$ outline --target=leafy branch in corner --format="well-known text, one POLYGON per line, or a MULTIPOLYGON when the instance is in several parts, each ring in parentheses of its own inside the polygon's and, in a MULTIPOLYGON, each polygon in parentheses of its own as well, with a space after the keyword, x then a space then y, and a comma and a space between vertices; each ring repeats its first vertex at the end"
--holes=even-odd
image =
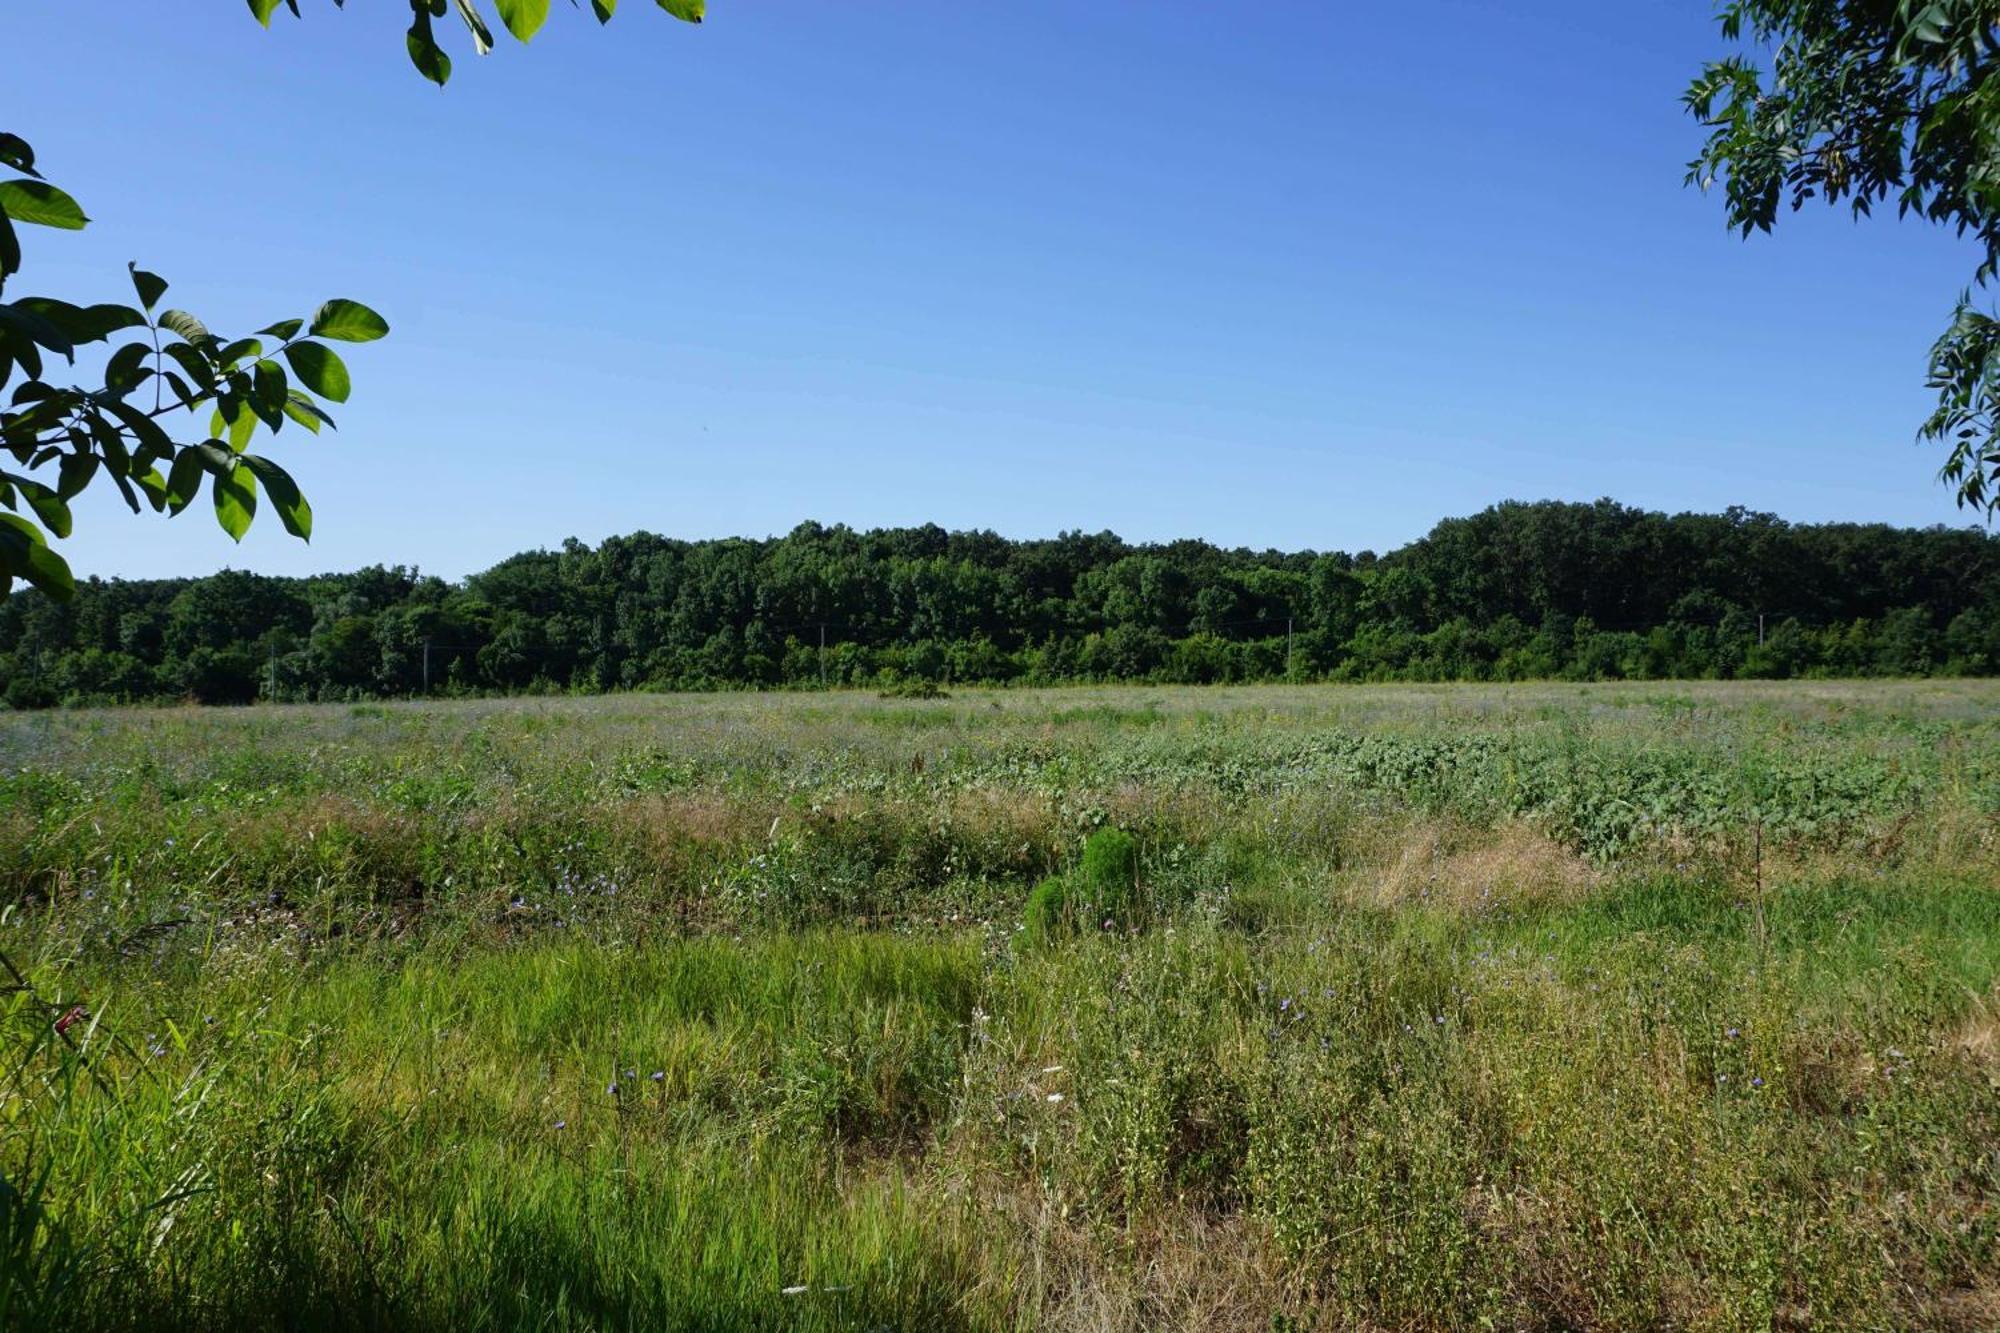
MULTIPOLYGON (((1718 13, 1722 36, 1733 44, 1747 40, 1771 56, 1767 73, 1740 53, 1706 65, 1683 96, 1687 109, 1711 132, 1686 179, 1703 190, 1722 184, 1728 223, 1744 233, 1770 230, 1784 205, 1796 210, 1815 198, 1847 205, 1858 219, 1893 197, 1899 215, 1915 215, 1971 237, 1984 253, 1974 279, 1982 287, 2000 273, 2000 84, 1991 79, 2000 49, 2000 0, 1728 0, 1718 13)), ((1939 475, 1963 506, 2000 514, 2000 324, 1973 304, 1969 290, 1961 294, 1952 322, 1931 350, 1927 382, 1939 395, 1938 407, 1919 429, 1919 437, 1950 449, 1939 475)))
MULTIPOLYGON (((186 510, 207 484, 219 526, 239 541, 252 523, 261 489, 289 533, 309 540, 313 513, 286 469, 248 448, 261 425, 274 435, 289 421, 314 434, 334 422, 320 402, 345 402, 351 388, 348 370, 326 340, 364 342, 385 336, 388 324, 369 307, 347 299, 326 301, 311 317, 280 320, 245 338, 224 339, 187 311, 157 308, 169 284, 132 264, 130 275, 138 306, 109 303, 84 306, 37 295, 0 300, 0 390, 12 389, 0 419, 0 444, 22 471, 0 471, 0 595, 21 579, 58 598, 74 594, 74 576, 50 541, 72 535, 71 502, 99 478, 109 479, 135 514, 145 505, 171 516, 186 510), (132 329, 144 334, 109 353, 98 385, 58 384, 48 376, 52 364, 76 365, 77 350, 132 329), (205 439, 178 441, 168 427, 202 421, 200 408, 208 408, 205 439)), ((41 177, 31 145, 16 135, 0 133, 0 164, 22 174, 0 182, 0 297, 22 266, 17 223, 78 231, 89 221, 73 197, 41 177)))
MULTIPOLYGON (((385 336, 389 325, 373 309, 352 300, 328 300, 309 318, 282 319, 246 337, 224 338, 185 310, 158 308, 169 284, 134 264, 129 269, 138 307, 109 303, 80 306, 47 296, 0 299, 0 394, 12 389, 0 414, 0 445, 21 471, 0 467, 0 597, 20 579, 59 599, 74 596, 71 567, 50 543, 72 535, 72 501, 101 477, 113 484, 135 514, 145 505, 173 517, 188 508, 207 485, 219 525, 238 541, 251 525, 262 493, 289 533, 309 541, 313 512, 295 481, 275 460, 247 450, 261 426, 274 436, 289 422, 314 435, 334 422, 321 402, 344 403, 352 386, 346 366, 328 341, 366 342, 385 336), (144 334, 109 353, 98 385, 61 385, 46 377, 54 358, 74 369, 79 348, 106 342, 131 329, 144 334), (189 439, 188 423, 201 422, 207 408, 205 438, 189 439)), ((15 174, 0 181, 0 297, 22 266, 19 224, 80 231, 89 220, 73 196, 44 179, 26 138, 0 131, 0 169, 15 174)), ((452 62, 436 41, 432 23, 454 8, 482 55, 493 42, 476 0, 410 0, 409 54, 418 71, 442 87, 452 62)), ((493 0, 505 28, 520 41, 527 42, 548 18, 549 0, 493 0)), ((704 0, 656 0, 660 8, 689 23, 703 21, 704 0)), ((281 3, 298 17, 298 0, 247 0, 253 18, 266 26, 281 3)), ((611 19, 618 0, 589 0, 600 23, 611 19)))

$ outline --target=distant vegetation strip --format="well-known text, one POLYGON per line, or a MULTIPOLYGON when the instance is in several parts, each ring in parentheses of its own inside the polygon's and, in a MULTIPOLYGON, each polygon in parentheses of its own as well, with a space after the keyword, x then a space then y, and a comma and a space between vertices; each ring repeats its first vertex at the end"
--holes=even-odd
POLYGON ((397 566, 300 579, 227 571, 199 579, 85 581, 69 604, 26 593, 0 602, 0 697, 11 707, 174 699, 221 703, 447 694, 886 684, 901 681, 1005 683, 1609 679, 2000 674, 2000 538, 1971 528, 1789 523, 1761 512, 1662 515, 1603 500, 1592 504, 1510 502, 1439 524, 1425 537, 1388 554, 1228 549, 1197 541, 1133 545, 1107 532, 1024 541, 933 527, 865 531, 807 523, 780 539, 680 541, 645 533, 518 555, 456 584, 397 566))

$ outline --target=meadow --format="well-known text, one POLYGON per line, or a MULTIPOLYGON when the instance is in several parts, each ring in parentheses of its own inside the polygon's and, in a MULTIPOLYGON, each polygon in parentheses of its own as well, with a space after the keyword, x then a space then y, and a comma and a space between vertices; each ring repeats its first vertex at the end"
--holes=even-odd
POLYGON ((649 1329, 1993 1329, 2000 1318, 2000 681, 995 690, 907 700, 840 692, 0 714, 0 946, 13 970, 0 1037, 0 1326, 82 1330, 258 1328, 649 1329))

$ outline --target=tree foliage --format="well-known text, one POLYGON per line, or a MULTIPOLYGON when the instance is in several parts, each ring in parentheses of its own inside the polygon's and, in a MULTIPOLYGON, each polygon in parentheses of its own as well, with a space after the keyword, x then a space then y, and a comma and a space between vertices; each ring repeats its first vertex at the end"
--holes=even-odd
POLYGON ((0 603, 0 677, 14 706, 124 699, 334 699, 458 692, 886 684, 893 681, 1139 680, 1653 678, 2000 672, 2000 539, 1969 529, 1790 524, 1750 511, 1668 516, 1606 502, 1509 504, 1438 524, 1426 537, 1389 554, 1230 550, 1195 541, 1133 546, 1106 532, 1024 541, 930 527, 862 532, 807 523, 780 539, 683 542, 645 533, 518 555, 456 584, 394 568, 294 580, 230 571, 197 580, 87 581, 68 604, 29 594, 0 603))
MULTIPOLYGON (((248 448, 261 431, 273 436, 289 423, 310 434, 334 423, 322 401, 344 402, 349 388, 348 372, 325 340, 366 341, 386 335, 387 323, 369 307, 350 300, 327 300, 310 316, 282 319, 242 338, 218 335, 185 309, 161 308, 169 283, 132 264, 129 274, 136 304, 104 303, 82 306, 38 295, 0 300, 0 390, 12 389, 0 419, 0 441, 21 471, 0 469, 0 564, 0 595, 19 578, 56 597, 71 596, 74 581, 66 562, 48 542, 72 535, 71 501, 100 477, 116 487, 130 508, 178 515, 207 487, 219 526, 239 541, 254 518, 261 494, 289 533, 309 540, 313 511, 282 465, 248 448), (94 384, 58 383, 60 368, 76 368, 78 349, 111 342, 126 334, 102 361, 94 384)), ((0 183, 0 296, 22 266, 17 223, 76 230, 89 221, 73 197, 41 177, 31 145, 16 135, 0 135, 0 162, 21 175, 0 183)))
MULTIPOLYGON (((475 53, 483 56, 493 50, 494 38, 478 0, 406 0, 412 16, 405 43, 411 61, 421 75, 442 87, 449 80, 454 64, 438 38, 435 24, 454 14, 464 27, 475 53)), ((505 30, 520 42, 527 43, 547 21, 551 0, 491 0, 505 30)), ((700 24, 705 16, 705 0, 653 0, 659 8, 677 19, 700 24)), ((266 28, 281 5, 297 17, 301 14, 298 0, 246 0, 252 13, 266 28)), ((611 21, 619 0, 589 0, 589 8, 600 24, 611 21)), ((344 7, 345 0, 331 0, 336 7, 344 7)), ((579 0, 571 0, 572 6, 581 8, 579 0)))
MULTIPOLYGON (((1765 71, 1741 53, 1707 64, 1685 94, 1687 108, 1711 131, 1700 154, 1689 166, 1688 181, 1705 189, 1721 184, 1729 223, 1745 232, 1770 230, 1783 206, 1800 209, 1813 199, 1848 206, 1858 218, 1893 200, 1899 215, 1911 214, 1952 227, 1983 250, 1974 280, 1984 286, 2000 271, 2000 86, 1993 83, 2000 4, 1993 0, 1728 0, 1719 13, 1724 39, 1765 48, 1771 62, 1765 71)), ((1940 478, 1955 488, 1960 505, 2000 512, 2000 324, 1974 305, 1969 289, 1931 354, 1928 378, 1940 401, 1919 435, 1948 447, 1940 478)))
MULTIPOLYGON (((128 267, 137 305, 9 296, 7 285, 22 269, 21 225, 79 231, 90 221, 76 198, 43 177, 28 139, 0 131, 0 211, 0 332, 0 444, 19 470, 0 468, 0 598, 20 579, 59 600, 74 595, 74 579, 67 562, 50 543, 73 534, 72 500, 100 479, 116 487, 129 507, 178 516, 207 488, 217 523, 236 541, 246 533, 263 501, 290 534, 309 541, 314 515, 298 485, 277 461, 248 449, 261 432, 275 437, 288 423, 311 435, 334 424, 325 404, 346 402, 353 383, 344 361, 329 342, 367 342, 387 335, 388 323, 367 305, 348 299, 326 300, 310 316, 281 319, 245 337, 223 337, 185 309, 159 308, 169 284, 134 264, 128 267), (77 374, 79 349, 109 348, 90 383, 60 383, 64 369, 77 374)), ((416 69, 442 86, 451 62, 434 37, 432 21, 446 16, 448 0, 412 0, 407 46, 416 69)), ((549 0, 495 0, 506 30, 525 43, 547 18, 549 0)), ((449 0, 482 55, 493 43, 476 0, 449 0)), ((657 0, 661 8, 686 21, 701 22, 703 0, 657 0)), ((280 2, 297 16, 298 0, 247 0, 252 15, 267 27, 280 2)), ((597 19, 609 21, 617 0, 590 0, 597 19)))

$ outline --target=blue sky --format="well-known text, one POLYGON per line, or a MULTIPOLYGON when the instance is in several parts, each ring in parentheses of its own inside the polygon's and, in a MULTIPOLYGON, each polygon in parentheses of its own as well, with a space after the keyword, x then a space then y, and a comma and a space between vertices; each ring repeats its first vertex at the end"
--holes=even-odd
POLYGON ((683 537, 780 534, 801 521, 992 528, 1013 537, 1110 528, 1134 540, 1200 536, 1231 545, 1384 550, 1502 498, 1613 498, 1666 511, 1742 504, 1795 518, 1964 523, 1912 433, 1926 409, 1923 357, 1976 261, 1968 245, 1924 226, 1809 211, 1746 243, 1680 178, 1700 136, 1676 100, 1700 60, 1721 50, 1707 0, 1221 4, 1118 0, 994 4, 717 0, 699 29, 631 0, 607 29, 560 2, 536 41, 477 59, 452 21, 453 81, 440 93, 408 67, 396 3, 311 0, 262 31, 237 0, 12 0, 7 121, 94 219, 79 235, 34 230, 16 292, 122 300, 128 258, 173 281, 169 301, 240 333, 338 294, 370 302, 392 321, 392 338, 348 352, 356 388, 335 436, 286 433, 271 447, 315 503, 315 542, 299 545, 267 513, 236 547, 199 507, 171 522, 93 498, 65 550, 80 573, 167 576, 232 566, 295 574, 397 561, 455 577, 522 549, 645 529, 683 537))

